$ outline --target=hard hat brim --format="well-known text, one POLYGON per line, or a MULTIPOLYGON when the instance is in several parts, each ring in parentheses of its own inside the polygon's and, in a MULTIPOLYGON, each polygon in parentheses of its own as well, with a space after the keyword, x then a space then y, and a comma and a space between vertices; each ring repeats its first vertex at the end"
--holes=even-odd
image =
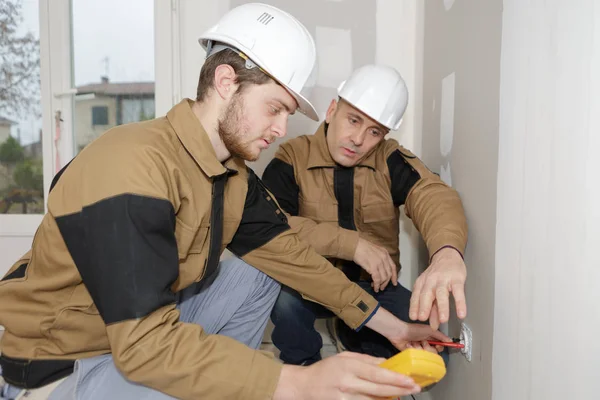
MULTIPOLYGON (((319 117, 315 108, 305 97, 300 94, 296 94, 288 88, 286 88, 291 95, 295 98, 298 103, 298 110, 309 118, 315 121, 319 122, 319 117)), ((286 85, 281 85, 284 87, 286 85)))

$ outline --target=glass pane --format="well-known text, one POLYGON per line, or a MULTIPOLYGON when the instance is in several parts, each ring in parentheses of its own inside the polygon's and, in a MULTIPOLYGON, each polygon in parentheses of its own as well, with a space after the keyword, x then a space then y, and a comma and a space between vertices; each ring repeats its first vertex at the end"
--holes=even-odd
POLYGON ((42 131, 40 80, 39 17, 39 7, 38 0, 0 0, 0 214, 38 214, 44 212, 42 153, 41 137, 42 131))
POLYGON ((72 0, 74 67, 74 83, 78 93, 74 99, 74 154, 78 153, 87 145, 107 130, 118 125, 154 118, 155 111, 154 102, 154 0, 106 0, 100 1, 72 0))

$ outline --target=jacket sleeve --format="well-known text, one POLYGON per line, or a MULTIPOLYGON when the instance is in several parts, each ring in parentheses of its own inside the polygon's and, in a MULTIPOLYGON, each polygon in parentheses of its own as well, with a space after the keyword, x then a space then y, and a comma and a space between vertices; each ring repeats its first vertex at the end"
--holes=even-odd
MULTIPOLYGON (((138 149, 127 153, 115 148, 111 162, 87 158, 81 178, 80 190, 83 207, 56 218, 62 237, 99 312, 104 321, 115 364, 127 379, 180 399, 225 399, 232 398, 259 399, 270 398, 276 387, 281 367, 275 360, 226 336, 207 334, 200 325, 181 322, 175 295, 171 289, 179 273, 177 244, 175 239, 176 219, 174 200, 170 197, 176 186, 169 183, 167 169, 161 166, 160 156, 138 149)), ((62 190, 57 186, 53 192, 62 190)))
POLYGON ((396 206, 405 205, 405 212, 412 220, 424 239, 431 257, 438 251, 445 247, 452 247, 464 255, 468 234, 466 220, 461 200, 457 192, 442 181, 439 176, 431 172, 420 159, 403 147, 397 146, 386 159, 391 179, 391 189, 394 202, 396 206))
POLYGON ((232 241, 228 247, 234 254, 283 284, 296 290, 307 298, 324 306, 339 316, 352 328, 359 329, 365 324, 378 308, 377 301, 354 283, 348 280, 346 276, 313 250, 308 244, 300 240, 293 230, 288 225, 286 216, 258 177, 250 170, 248 185, 248 191, 241 223, 232 241))
POLYGON ((319 223, 311 219, 299 216, 299 186, 296 181, 293 162, 288 147, 284 144, 280 148, 273 159, 266 168, 263 174, 263 182, 276 199, 282 208, 288 215, 288 223, 301 240, 313 247, 317 253, 325 257, 332 257, 347 260, 353 260, 359 237, 359 232, 342 228, 337 225, 326 223, 319 223))

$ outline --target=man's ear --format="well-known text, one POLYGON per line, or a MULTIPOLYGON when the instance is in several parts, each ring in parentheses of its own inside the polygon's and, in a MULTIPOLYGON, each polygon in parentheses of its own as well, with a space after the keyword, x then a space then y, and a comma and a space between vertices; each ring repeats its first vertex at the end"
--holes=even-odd
POLYGON ((332 99, 332 100, 328 108, 326 115, 325 122, 330 123, 333 115, 337 109, 338 103, 335 99, 332 99))
POLYGON ((231 65, 225 64, 221 64, 216 67, 215 71, 214 82, 214 89, 219 96, 224 100, 228 100, 233 96, 237 89, 238 85, 236 82, 236 75, 235 71, 231 65))

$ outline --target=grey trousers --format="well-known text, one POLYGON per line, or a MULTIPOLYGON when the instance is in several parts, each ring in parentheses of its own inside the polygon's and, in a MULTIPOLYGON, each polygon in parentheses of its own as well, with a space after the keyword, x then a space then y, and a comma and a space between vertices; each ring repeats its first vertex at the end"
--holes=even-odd
MULTIPOLYGON (((180 318, 183 322, 200 324, 208 334, 219 334, 231 337, 257 350, 260 345, 269 316, 280 290, 280 284, 238 258, 233 257, 221 262, 217 272, 197 286, 188 288, 181 293, 178 306, 181 314, 180 318)), ((111 354, 76 361, 73 373, 51 393, 49 400, 123 400, 127 399, 146 400, 165 400, 174 398, 153 389, 128 381, 115 366, 111 354)))

